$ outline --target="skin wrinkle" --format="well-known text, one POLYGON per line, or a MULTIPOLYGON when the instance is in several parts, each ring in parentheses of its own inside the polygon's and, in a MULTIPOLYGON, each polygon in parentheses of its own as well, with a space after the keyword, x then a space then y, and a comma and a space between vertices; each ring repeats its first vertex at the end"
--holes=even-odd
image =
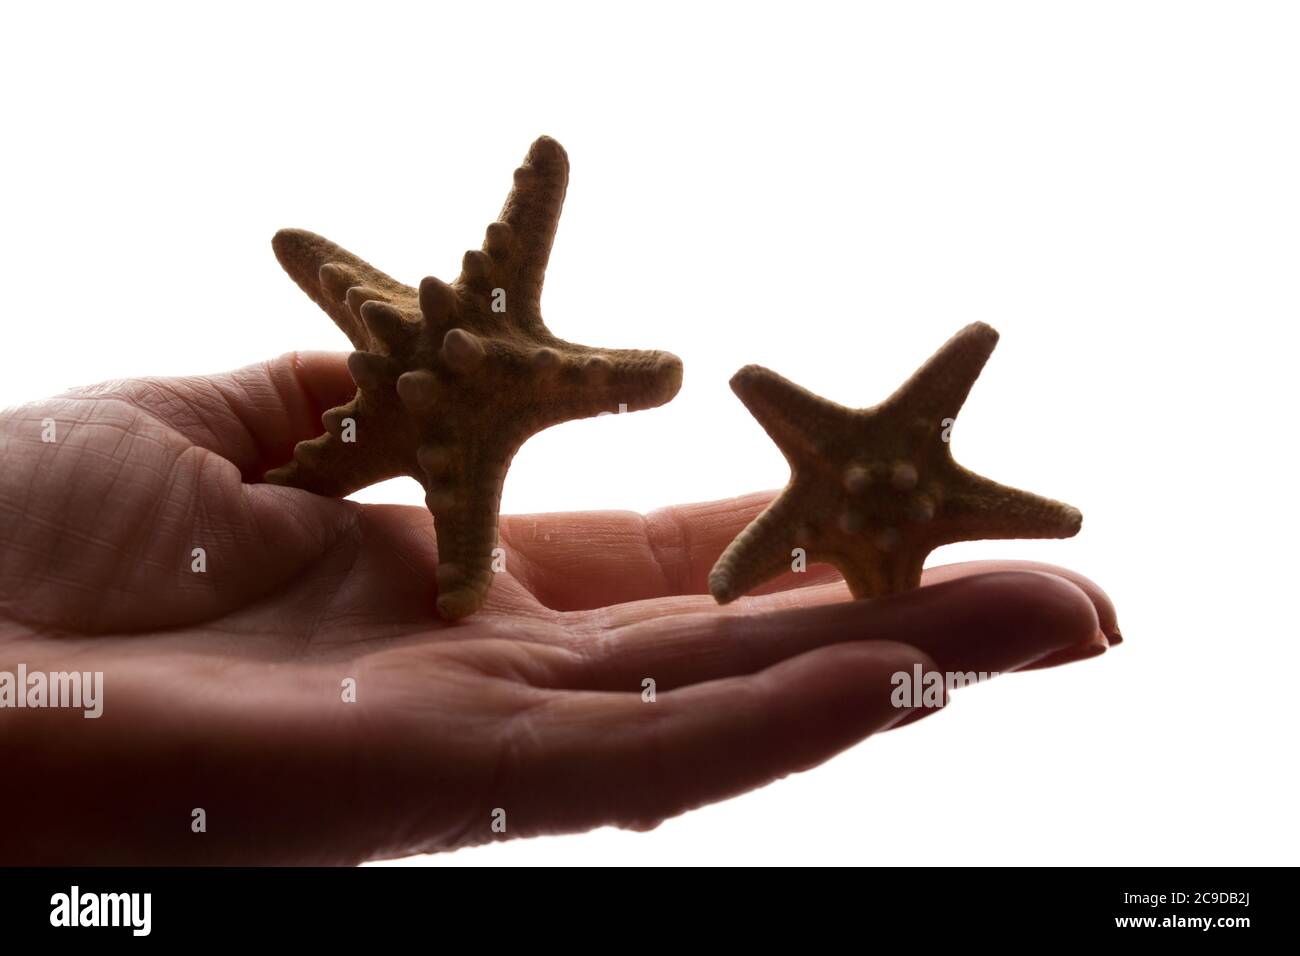
MULTIPOLYGON (((318 543, 319 554, 325 553, 341 536, 361 534, 360 523, 364 514, 363 508, 355 502, 343 500, 333 503, 330 512, 336 519, 320 528, 314 536, 318 543)), ((307 510, 300 508, 289 506, 281 511, 290 515, 299 525, 308 537, 312 537, 307 522, 307 510)), ((289 498, 293 492, 270 485, 255 485, 257 494, 289 498)), ((249 494, 254 493, 250 487, 249 494)))
MULTIPOLYGON (((664 553, 676 544, 677 550, 685 556, 687 575, 689 581, 689 548, 684 527, 670 507, 640 516, 642 530, 648 545, 650 554, 664 582, 664 594, 680 593, 681 573, 673 573, 664 553), (670 534, 676 541, 667 540, 670 534)), ((682 562, 678 561, 676 566, 680 568, 682 562)))
MULTIPOLYGON (((374 641, 394 642, 411 637, 428 637, 450 633, 451 629, 436 619, 432 619, 427 624, 381 637, 370 639, 374 641)), ((517 624, 513 637, 513 644, 522 641, 532 643, 535 639, 525 636, 517 624)), ((346 573, 351 576, 355 571, 355 565, 351 565, 346 573)), ((332 593, 336 595, 345 589, 341 586, 334 589, 332 593)), ((542 642, 540 635, 535 641, 542 642)))
POLYGON ((747 613, 755 607, 752 603, 735 607, 718 607, 711 597, 706 594, 681 594, 664 597, 644 597, 609 606, 576 613, 591 615, 602 611, 601 629, 615 634, 625 627, 650 621, 667 619, 704 612, 721 617, 729 617, 747 613))
MULTIPOLYGON (((357 547, 353 553, 353 559, 349 562, 347 570, 343 580, 335 589, 331 598, 330 606, 332 607, 340 594, 344 593, 358 571, 359 556, 362 542, 369 535, 379 536, 384 530, 382 523, 376 522, 374 527, 367 530, 364 513, 359 510, 356 527, 357 547)), ((393 548, 386 557, 392 559, 394 551, 401 551, 393 548)), ((399 552, 396 557, 399 562, 406 564, 399 552)))
POLYGON ((261 477, 262 465, 269 458, 267 450, 259 439, 258 434, 244 417, 239 404, 231 399, 224 388, 218 388, 215 393, 221 398, 234 421, 238 424, 241 431, 241 443, 248 446, 247 450, 234 456, 239 462, 250 458, 254 463, 252 469, 244 469, 236 463, 235 467, 239 469, 241 477, 244 481, 255 480, 261 477))
MULTIPOLYGON (((539 809, 545 810, 557 798, 554 793, 547 794, 547 784, 554 780, 556 769, 569 770, 571 721, 568 714, 557 715, 552 712, 560 708, 561 700, 551 695, 540 695, 512 714, 503 738, 506 750, 499 754, 491 791, 507 793, 510 803, 503 805, 509 814, 509 805, 524 802, 524 797, 517 794, 518 781, 542 778, 539 809), (547 767, 548 762, 554 761, 554 743, 541 729, 548 724, 555 728, 563 741, 564 763, 557 767, 547 767)), ((530 834, 547 832, 533 823, 533 829, 525 831, 530 834)), ((595 752, 591 759, 600 760, 604 755, 595 752)))
MULTIPOLYGON (((315 641, 321 632, 309 630, 303 633, 301 642, 307 644, 290 656, 304 660, 313 658, 318 662, 336 662, 340 660, 359 659, 390 649, 412 639, 425 638, 431 635, 427 627, 417 626, 387 634, 358 639, 350 637, 347 645, 315 641), (366 654, 354 653, 359 648, 366 648, 366 654)), ((516 634, 512 637, 475 641, 483 646, 498 642, 501 646, 516 645, 521 641, 538 644, 546 650, 570 658, 569 664, 579 657, 579 649, 547 643, 542 633, 538 632, 531 641, 516 634)), ((107 632, 91 635, 91 639, 136 637, 144 640, 163 639, 176 632, 182 632, 192 625, 184 624, 168 628, 152 629, 146 632, 107 632)), ((486 673, 479 665, 448 659, 442 663, 453 664, 464 673, 506 681, 501 675, 486 673)), ((228 614, 208 622, 213 634, 246 634, 246 630, 229 628, 228 614)), ((47 631, 48 635, 68 640, 81 640, 89 635, 64 629, 47 631)), ((546 689, 564 687, 560 682, 542 683, 530 681, 531 686, 546 689)), ((285 633, 276 627, 263 633, 265 637, 285 637, 285 633)), ((514 676, 525 676, 525 671, 517 671, 514 676)), ((225 648, 218 648, 217 653, 225 653, 225 648)), ((273 659, 281 660, 283 656, 278 655, 273 659)))
MULTIPOLYGON (((499 535, 500 543, 507 548, 507 557, 509 570, 506 574, 507 581, 513 581, 524 593, 536 601, 537 606, 533 608, 524 607, 519 610, 531 617, 552 625, 559 623, 567 612, 555 607, 559 603, 553 593, 548 593, 544 584, 545 578, 540 567, 519 543, 516 537, 516 525, 526 521, 536 521, 533 515, 503 515, 500 520, 499 535), (524 565, 524 575, 519 574, 517 569, 520 562, 524 565)), ((489 615, 495 611, 490 603, 482 612, 489 615)))
MULTIPOLYGON (((145 549, 140 546, 153 529, 159 512, 167 505, 168 499, 163 496, 157 496, 149 507, 148 518, 137 522, 133 533, 121 550, 123 559, 130 559, 139 556, 145 549)), ((172 487, 176 485, 175 476, 183 461, 195 450, 195 446, 188 446, 173 457, 162 483, 163 487, 172 487)), ((127 578, 138 571, 138 567, 129 560, 123 560, 118 565, 119 574, 115 577, 113 586, 117 591, 130 594, 124 583, 127 578)), ((198 463, 199 474, 195 476, 195 480, 201 479, 202 469, 202 457, 198 463)), ((194 493, 196 499, 201 497, 194 493)))
POLYGON ((322 622, 327 619, 339 594, 347 585, 355 574, 360 543, 363 533, 358 519, 349 529, 346 543, 341 537, 335 540, 332 546, 315 562, 306 562, 295 577, 299 577, 308 573, 314 564, 324 559, 336 546, 350 546, 352 559, 347 561, 342 573, 342 580, 332 589, 329 601, 322 604, 311 622, 311 626, 304 631, 300 647, 300 655, 305 656, 309 649, 318 643, 317 636, 322 629, 322 622))
POLYGON ((137 388, 131 382, 123 383, 121 393, 108 393, 122 399, 139 415, 157 424, 181 441, 192 442, 186 433, 191 430, 205 434, 208 441, 195 443, 202 447, 216 444, 221 432, 212 425, 202 402, 196 401, 186 379, 171 381, 154 378, 140 379, 137 388), (158 409, 170 410, 170 414, 160 415, 158 409), (142 396, 151 396, 153 401, 141 401, 142 396))
POLYGON ((510 549, 508 553, 511 566, 510 575, 548 610, 555 611, 554 601, 548 599, 539 583, 534 578, 537 567, 525 550, 518 547, 514 540, 514 521, 521 516, 502 516, 500 524, 500 536, 504 544, 510 549), (524 564, 524 574, 520 575, 516 569, 516 562, 524 564))
MULTIPOLYGON (((279 359, 264 361, 260 367, 270 388, 277 400, 275 404, 286 412, 289 434, 303 433, 318 426, 325 407, 317 408, 314 394, 306 384, 302 372, 303 357, 299 351, 283 354, 279 359), (282 371, 287 366, 288 374, 297 389, 286 389, 281 385, 282 371), (312 410, 316 410, 315 421, 310 421, 312 410)), ((243 409, 260 407, 268 404, 256 401, 249 388, 258 385, 255 377, 243 382, 237 377, 232 380, 232 386, 240 389, 245 399, 242 403, 233 401, 224 388, 217 390, 250 440, 255 458, 252 470, 244 472, 246 479, 260 479, 267 464, 279 460, 280 454, 259 439, 260 431, 252 427, 243 409)))
MULTIPOLYGON (((390 559, 395 560, 403 567, 412 573, 412 577, 419 577, 428 575, 428 566, 421 565, 411 558, 407 556, 407 549, 403 548, 393 548, 389 555, 390 559)), ((410 509, 414 512, 418 509, 410 509)), ((356 514, 361 515, 360 510, 356 514)))
POLYGON ((632 763, 640 775, 639 783, 628 788, 629 792, 644 800, 642 806, 623 821, 611 821, 615 826, 639 832, 647 832, 660 826, 665 820, 692 809, 674 802, 674 794, 670 788, 669 755, 672 749, 666 744, 666 737, 675 713, 668 694, 661 701, 656 690, 656 703, 643 708, 645 715, 638 718, 640 735, 646 738, 644 746, 634 749, 639 759, 632 763))
POLYGON ((302 423, 302 427, 293 429, 294 433, 311 431, 318 426, 325 411, 337 404, 331 398, 328 402, 320 400, 305 371, 305 360, 302 352, 294 351, 279 359, 281 364, 287 364, 290 376, 297 389, 286 391, 280 387, 279 378, 275 372, 275 362, 266 363, 268 369, 267 374, 283 406, 287 409, 293 409, 296 404, 300 405, 305 401, 307 417, 302 423))
POLYGON ((560 606, 566 603, 560 599, 558 594, 559 588, 554 586, 548 587, 546 583, 546 576, 540 573, 540 567, 526 551, 520 549, 516 552, 521 555, 526 567, 536 573, 534 578, 526 576, 526 579, 517 579, 528 591, 546 610, 556 613, 564 613, 565 609, 560 606))
MULTIPOLYGON (((274 588, 291 589, 295 581, 313 570, 317 564, 325 562, 336 548, 352 544, 353 559, 347 562, 343 577, 331 591, 330 600, 319 608, 309 627, 302 634, 299 656, 305 656, 309 647, 314 643, 323 621, 331 615, 338 592, 346 588, 355 571, 358 539, 361 533, 358 525, 359 509, 351 506, 342 512, 348 519, 331 535, 325 528, 316 538, 320 546, 318 551, 301 562, 297 570, 286 578, 268 585, 268 593, 274 593, 274 588)), ((247 598, 239 610, 255 610, 263 601, 265 595, 254 594, 247 598)), ((241 506, 256 516, 258 509, 248 501, 247 486, 240 486, 246 490, 241 496, 241 506)), ((256 517, 249 525, 256 528, 263 543, 270 540, 256 517)), ((296 522, 301 516, 297 509, 289 508, 289 512, 296 522)), ((231 615, 232 611, 214 615, 217 619, 231 615)), ((273 486, 256 486, 263 491, 273 486)))
MULTIPOLYGON (((211 609, 211 613, 203 615, 198 620, 209 620, 222 614, 223 602, 216 600, 216 594, 224 575, 224 569, 214 564, 225 557, 222 550, 236 551, 233 540, 228 549, 222 549, 219 529, 224 525, 219 519, 214 522, 207 496, 200 493, 200 489, 207 486, 202 484, 203 464, 207 459, 202 449, 197 446, 190 446, 198 450, 198 465, 188 489, 192 517, 188 546, 178 535, 175 543, 178 548, 188 552, 192 558, 194 547, 203 547, 208 560, 213 563, 200 579, 202 586, 201 599, 211 609)), ((223 484, 219 479, 212 487, 220 494, 223 489, 223 484)))
MULTIPOLYGON (((50 551, 55 555, 61 555, 65 552, 64 543, 72 526, 70 522, 64 522, 57 526, 50 551)), ((70 500, 76 496, 76 486, 69 486, 62 489, 62 499, 57 513, 64 514, 73 513, 70 500)), ((109 480, 108 488, 103 497, 108 498, 116 485, 119 478, 127 463, 127 458, 121 458, 117 462, 112 476, 109 480)), ((129 428, 123 424, 117 431, 112 454, 116 454, 131 434, 129 428)), ((67 454, 60 448, 50 451, 50 455, 67 454)), ((89 428, 91 424, 88 420, 85 424, 89 428)), ((102 599, 98 607, 102 608, 102 599)), ((88 412, 87 419, 91 417, 88 412)))
POLYGON ((554 679, 555 665, 546 655, 545 645, 538 641, 531 642, 526 638, 510 636, 493 637, 489 636, 449 648, 444 662, 460 668, 465 673, 500 681, 506 684, 524 685, 538 689, 554 689, 558 682, 554 679), (488 652, 498 652, 496 658, 485 660, 489 656, 488 652), (542 644, 542 651, 531 645, 535 643, 542 644), (536 659, 527 660, 531 654, 536 659))
MULTIPOLYGON (((645 514, 630 511, 609 513, 609 517, 617 520, 608 528, 618 536, 628 530, 625 526, 635 523, 640 531, 639 540, 645 542, 648 555, 663 584, 657 594, 676 594, 691 580, 690 543, 689 532, 680 517, 670 507, 645 514), (683 560, 673 561, 665 554, 674 550, 684 555, 683 560), (665 535, 664 524, 669 526, 665 535)), ((516 526, 526 520, 536 520, 532 515, 502 516, 502 539, 511 547, 511 560, 521 559, 530 572, 522 576, 512 571, 511 576, 533 597, 549 610, 564 613, 573 610, 595 610, 589 607, 567 608, 572 599, 562 600, 560 588, 548 586, 544 575, 537 573, 540 567, 516 534, 516 526)))
MULTIPOLYGON (((271 592, 267 594, 255 594, 234 609, 217 610, 207 617, 176 624, 169 628, 148 627, 150 633, 167 633, 171 631, 182 631, 197 624, 217 623, 236 614, 254 610, 262 605, 271 592)), ((322 552, 306 562, 288 579, 277 585, 282 589, 291 588, 295 580, 312 571, 316 563, 324 561, 335 548, 342 544, 341 536, 334 538, 322 552)), ((342 589, 342 584, 330 591, 331 604, 322 605, 310 627, 304 631, 300 644, 311 645, 322 622, 330 613, 335 594, 342 589)), ((140 632, 126 631, 100 632, 103 637, 130 636, 140 632)), ((355 572, 355 560, 347 563, 344 581, 355 572)), ((94 594, 99 589, 86 585, 86 591, 94 594)), ((307 646, 298 655, 305 656, 307 646)), ((277 584, 269 584, 268 588, 274 588, 277 584)), ((75 633, 65 629, 63 633, 75 633)))
MULTIPOLYGON (((86 546, 93 547, 117 547, 88 532, 79 532, 74 530, 68 533, 68 537, 86 546)), ((23 521, 54 532, 59 530, 58 520, 28 513, 21 516, 23 521)), ((6 541, 5 548, 21 548, 26 547, 17 541, 6 541)), ((55 513, 64 513, 61 509, 55 513)))
MULTIPOLYGON (((260 479, 262 466, 281 457, 257 438, 262 434, 245 415, 245 409, 262 404, 250 388, 246 374, 241 378, 234 378, 204 392, 195 392, 212 380, 199 377, 190 377, 174 380, 156 378, 117 380, 71 390, 60 397, 106 402, 120 402, 190 442, 184 431, 190 428, 203 431, 206 440, 201 445, 212 448, 228 444, 231 435, 243 447, 232 454, 234 458, 254 461, 250 469, 238 469, 246 481, 260 479), (199 396, 205 394, 220 398, 226 411, 215 426, 199 396), (231 387, 239 392, 243 403, 229 394, 231 387), (239 426, 235 431, 229 428, 230 423, 239 426), (183 417, 178 429, 177 416, 183 417)), ((290 351, 276 360, 265 361, 252 369, 266 376, 282 411, 289 413, 291 431, 307 431, 315 427, 316 421, 304 428, 303 412, 310 416, 314 408, 321 413, 333 404, 322 404, 306 380, 304 369, 306 357, 301 351, 290 351), (290 377, 301 390, 299 396, 284 388, 277 363, 287 364, 290 377)), ((285 456, 292 449, 283 449, 285 456)))
MULTIPOLYGON (((78 449, 78 453, 105 463, 116 464, 116 460, 108 453, 98 449, 86 447, 78 449)), ((158 478, 162 476, 162 472, 143 463, 139 463, 137 467, 152 477, 158 478)), ((24 489, 25 494, 23 504, 14 507, 20 514, 25 512, 29 501, 31 488, 30 486, 24 489)), ((18 439, 17 444, 40 445, 46 444, 36 440, 18 439)), ((139 440, 148 440, 148 436, 135 436, 139 440)))
MULTIPOLYGON (((495 753, 490 762, 492 769, 484 776, 484 784, 474 796, 465 801, 461 818, 448 829, 444 826, 435 841, 425 842, 420 849, 432 852, 441 849, 453 850, 490 842, 495 837, 484 826, 487 811, 499 805, 506 810, 509 833, 510 807, 519 805, 513 794, 513 782, 520 774, 520 768, 527 766, 530 747, 540 756, 544 756, 544 751, 530 721, 534 713, 548 709, 552 704, 552 699, 544 695, 520 695, 508 716, 499 723, 495 753)), ((437 826, 426 824, 424 832, 438 832, 437 826)))
MULTIPOLYGON (((673 619, 674 634, 691 635, 695 645, 714 653, 720 635, 732 650, 751 648, 754 632, 748 618, 737 614, 721 616, 705 613, 679 615, 673 619)), ((631 646, 633 655, 644 651, 646 645, 642 638, 662 633, 662 626, 658 621, 647 620, 622 626, 618 630, 618 642, 598 645, 594 648, 598 655, 592 662, 591 672, 597 680, 613 665, 617 664, 624 653, 622 649, 631 646)), ((738 668, 731 672, 749 674, 762 669, 763 665, 752 663, 738 668)), ((646 669, 652 662, 634 656, 633 660, 640 669, 646 669)), ((679 682, 669 682, 664 689, 671 690, 684 685, 679 682)), ((718 659, 727 657, 725 648, 718 659)), ((591 685, 585 689, 597 689, 597 685, 591 685)), ((702 660, 697 653, 696 660, 702 660)))
POLYGON ((572 662, 571 675, 564 684, 570 689, 588 690, 597 689, 599 681, 596 676, 607 657, 610 645, 617 642, 618 635, 617 631, 599 635, 594 634, 588 629, 587 639, 571 639, 559 638, 555 645, 569 654, 572 662))
MULTIPOLYGON (((195 395, 193 387, 187 379, 171 382, 158 379, 148 379, 151 391, 162 397, 162 406, 180 409, 189 416, 186 422, 186 429, 170 428, 184 441, 184 431, 191 428, 207 435, 207 443, 216 444, 220 436, 226 431, 220 410, 211 409, 195 395)), ((164 426, 170 416, 160 416, 144 405, 137 405, 140 413, 164 426)), ((234 410, 230 409, 231 415, 237 418, 234 414, 234 410)))
MULTIPOLYGON (((37 465, 41 473, 45 473, 51 468, 51 461, 57 453, 57 446, 43 446, 35 450, 37 465)), ((22 506, 18 513, 20 520, 24 519, 36 509, 32 509, 32 499, 38 490, 35 482, 31 482, 24 485, 22 506)), ((55 524, 52 529, 54 542, 57 546, 63 529, 55 524)), ((61 514, 65 513, 64 509, 60 509, 57 513, 61 514)), ((37 409, 36 413, 41 415, 41 410, 37 409)), ((65 496, 70 492, 64 491, 65 496)))
MULTIPOLYGON (((265 552, 270 550, 272 543, 265 526, 265 520, 253 497, 253 489, 246 486, 241 488, 239 507, 245 525, 253 530, 256 545, 258 549, 265 552)), ((298 518, 296 508, 287 508, 283 513, 300 533, 306 530, 298 518)))
MULTIPOLYGON (((245 518, 245 525, 253 530, 260 550, 269 552, 276 544, 265 527, 268 516, 264 507, 259 507, 252 495, 257 494, 264 495, 271 486, 241 486, 239 507, 245 518)), ((324 556, 336 534, 330 526, 319 526, 314 530, 306 524, 301 509, 291 506, 283 509, 280 514, 294 525, 302 541, 315 542, 314 552, 302 561, 302 565, 308 565, 324 556)))
MULTIPOLYGON (((201 431, 206 440, 195 443, 205 448, 227 446, 231 435, 241 448, 225 456, 242 478, 243 472, 237 462, 247 457, 249 448, 256 452, 256 439, 242 419, 236 406, 231 403, 223 388, 214 390, 216 396, 222 399, 225 405, 225 410, 209 408, 196 391, 192 379, 184 379, 172 385, 158 387, 178 405, 190 413, 191 419, 189 426, 201 431), (229 427, 232 423, 239 427, 233 429, 229 427)), ((140 412, 166 425, 159 415, 146 407, 142 407, 140 412)), ((184 430, 174 429, 181 440, 187 440, 184 430)))
MULTIPOLYGON (((355 798, 350 805, 364 808, 367 826, 376 826, 378 820, 382 820, 382 814, 374 812, 375 803, 371 795, 372 789, 384 775, 371 765, 376 759, 374 751, 363 743, 370 739, 382 739, 386 736, 373 713, 364 707, 346 708, 354 733, 339 735, 346 748, 344 760, 350 792, 355 798)), ((367 686, 369 682, 371 658, 367 657, 357 658, 352 666, 359 688, 367 686)), ((359 847, 362 863, 365 858, 364 850, 359 847)))

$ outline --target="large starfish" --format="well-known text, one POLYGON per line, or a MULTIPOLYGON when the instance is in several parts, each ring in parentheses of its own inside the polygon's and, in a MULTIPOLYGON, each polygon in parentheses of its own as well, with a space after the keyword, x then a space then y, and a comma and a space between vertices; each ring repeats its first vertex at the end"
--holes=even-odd
POLYGON ((872 408, 850 409, 823 399, 761 366, 743 367, 730 381, 733 390, 784 453, 792 472, 787 487, 727 548, 710 572, 709 589, 720 604, 728 602, 794 566, 800 547, 807 561, 825 561, 841 571, 855 599, 906 591, 919 585, 924 559, 933 548, 956 541, 995 538, 1071 537, 1081 528, 1082 513, 1068 505, 995 483, 961 467, 952 458, 948 440, 955 417, 998 340, 998 332, 984 323, 973 323, 956 334, 886 401, 872 408))
POLYGON ((273 239, 274 253, 291 278, 334 320, 356 347, 347 364, 359 389, 353 399, 321 416, 326 433, 296 446, 292 462, 266 473, 267 480, 337 497, 390 477, 410 474, 426 487, 426 504, 434 517, 439 552, 437 612, 444 618, 457 619, 479 609, 491 584, 501 491, 512 456, 528 437, 551 425, 572 419, 659 406, 677 394, 682 378, 681 360, 667 352, 592 348, 558 339, 544 325, 539 307, 544 275, 568 183, 569 161, 559 142, 544 136, 532 144, 498 220, 488 225, 482 249, 466 252, 459 277, 451 285, 429 276, 416 289, 402 284, 324 238, 302 230, 281 230, 273 239))

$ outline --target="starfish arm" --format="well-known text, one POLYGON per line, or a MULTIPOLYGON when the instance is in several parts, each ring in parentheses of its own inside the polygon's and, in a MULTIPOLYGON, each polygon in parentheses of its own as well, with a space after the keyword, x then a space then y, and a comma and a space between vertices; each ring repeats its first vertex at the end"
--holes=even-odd
POLYGON ((794 517, 795 511, 787 492, 781 495, 734 539, 714 565, 708 579, 709 591, 719 603, 726 604, 768 580, 792 569, 794 549, 801 546, 797 539, 794 517))
POLYGON ((910 419, 922 419, 936 427, 945 419, 955 419, 998 341, 998 332, 986 324, 977 321, 960 330, 929 359, 884 403, 884 407, 904 412, 910 419))
POLYGON ((416 297, 415 290, 397 281, 331 241, 305 230, 285 229, 277 232, 272 241, 273 250, 282 267, 304 292, 334 320, 357 349, 372 349, 376 343, 359 315, 360 305, 369 299, 404 307, 413 307, 416 297))
POLYGON ((511 315, 532 315, 540 302, 544 277, 566 194, 569 176, 569 160, 563 147, 552 138, 543 135, 533 143, 522 165, 514 173, 514 183, 497 221, 490 225, 481 252, 467 253, 459 285, 489 287, 491 280, 499 280, 512 296, 521 297, 528 309, 520 310, 510 307, 511 315))
POLYGON ((818 396, 772 371, 757 365, 749 365, 739 370, 730 380, 731 388, 793 465, 797 459, 820 455, 826 450, 821 445, 843 430, 853 411, 818 396))
POLYGON ((494 578, 500 502, 506 464, 491 465, 486 458, 482 465, 462 474, 449 475, 442 480, 435 474, 430 476, 426 504, 434 517, 438 548, 437 585, 438 589, 437 608, 439 615, 447 620, 456 620, 476 612, 483 605, 494 578))
POLYGON ((268 471, 264 478, 269 483, 298 488, 329 497, 343 497, 369 485, 405 474, 405 469, 386 458, 358 449, 357 444, 345 442, 335 435, 327 434, 300 443, 295 447, 293 459, 285 465, 268 471))
POLYGON ((903 592, 919 586, 921 573, 928 550, 923 546, 905 548, 887 553, 868 547, 825 554, 813 553, 812 560, 830 563, 840 572, 855 601, 903 592))
POLYGON ((409 473, 409 466, 402 457, 400 442, 395 441, 395 400, 384 396, 384 386, 391 388, 391 361, 382 357, 355 353, 349 359, 349 371, 368 391, 359 390, 348 402, 323 412, 321 419, 325 433, 295 446, 293 457, 287 464, 267 472, 264 480, 271 483, 300 488, 325 496, 342 497, 371 484, 409 473))
POLYGON ((662 406, 676 396, 682 384, 683 368, 681 359, 672 353, 660 350, 602 349, 597 353, 612 365, 613 372, 609 377, 607 388, 612 408, 618 412, 643 410, 662 406))
POLYGON ((530 418, 538 429, 575 419, 648 409, 663 405, 675 397, 681 386, 683 371, 681 359, 667 351, 592 348, 552 339, 553 345, 545 348, 554 364, 531 370, 520 377, 520 386, 529 389, 530 418))
POLYGON ((956 466, 955 475, 945 489, 941 512, 935 523, 935 530, 946 543, 964 540, 1015 538, 1069 538, 1081 529, 1082 516, 1079 510, 1067 504, 1003 485, 956 466))

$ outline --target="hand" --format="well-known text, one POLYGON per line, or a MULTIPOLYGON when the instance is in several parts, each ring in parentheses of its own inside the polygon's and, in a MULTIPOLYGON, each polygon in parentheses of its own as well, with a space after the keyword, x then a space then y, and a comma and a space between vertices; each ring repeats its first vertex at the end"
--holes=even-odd
POLYGON ((73 709, 0 709, 0 766, 4 766, 2 863, 350 863, 543 833, 576 832, 607 824, 640 828, 817 764, 868 736, 933 711, 893 707, 891 675, 912 669, 1003 672, 1093 656, 1118 639, 1113 608, 1097 586, 1072 572, 1030 564, 976 563, 932 570, 921 590, 872 602, 851 602, 840 578, 824 568, 787 576, 759 595, 719 608, 704 589, 711 562, 771 496, 665 509, 647 516, 610 512, 505 517, 500 528, 507 561, 482 612, 451 626, 435 617, 433 519, 422 509, 332 500, 258 482, 266 469, 286 461, 295 442, 319 433, 319 415, 354 391, 341 355, 295 354, 219 377, 110 382, 9 411, 0 420, 0 671, 103 671, 103 714, 94 720, 73 709), (643 680, 655 681, 655 702, 643 700, 643 680), (355 702, 344 702, 347 678, 355 680, 355 702), (207 832, 191 827, 201 808, 207 832))

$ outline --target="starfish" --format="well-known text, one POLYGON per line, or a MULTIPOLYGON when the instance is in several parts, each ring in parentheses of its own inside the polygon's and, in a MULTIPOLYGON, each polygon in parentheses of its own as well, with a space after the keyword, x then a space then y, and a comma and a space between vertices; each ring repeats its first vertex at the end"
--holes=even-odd
POLYGON ((492 583, 500 500, 507 468, 522 443, 541 429, 573 419, 660 406, 677 394, 682 378, 682 361, 667 352, 592 348, 558 339, 543 323, 540 306, 544 275, 568 184, 570 162, 557 141, 544 136, 532 144, 498 219, 488 226, 482 249, 465 252, 459 277, 450 284, 429 276, 416 289, 402 284, 328 240, 304 230, 281 230, 272 240, 276 258, 305 293, 332 318, 356 347, 347 364, 358 389, 352 400, 322 414, 325 435, 297 444, 291 462, 266 473, 267 481, 342 497, 360 488, 399 475, 413 476, 424 486, 439 546, 436 611, 448 621, 463 617, 480 608, 492 583))
POLYGON ((708 587, 717 601, 724 604, 794 566, 800 547, 806 560, 830 563, 842 573, 855 600, 917 588, 926 555, 938 546, 968 539, 1071 537, 1081 528, 1082 514, 1071 506, 996 483, 966 470, 953 460, 948 441, 955 418, 998 340, 998 332, 984 323, 973 323, 956 334, 886 401, 867 409, 850 409, 817 396, 766 368, 750 364, 733 375, 730 386, 783 452, 791 468, 790 482, 769 507, 736 537, 711 569, 708 587))

